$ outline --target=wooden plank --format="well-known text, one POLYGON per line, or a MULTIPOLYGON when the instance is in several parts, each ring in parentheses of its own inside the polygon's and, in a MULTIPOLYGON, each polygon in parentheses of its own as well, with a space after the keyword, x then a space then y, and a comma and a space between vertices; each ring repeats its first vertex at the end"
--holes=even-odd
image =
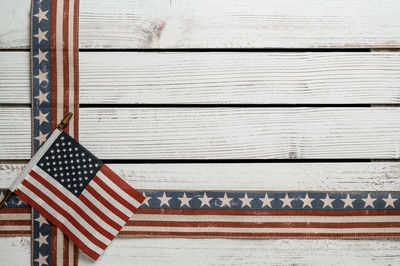
MULTIPOLYGON (((391 159, 400 157, 400 142, 398 135, 400 124, 400 107, 351 108, 336 108, 327 108, 80 108, 80 142, 102 159, 273 159, 358 158, 391 159)), ((30 108, 2 107, 0 111, 0 159, 28 159, 30 155, 30 108)))
MULTIPOLYGON (((152 239, 140 238, 136 239, 116 238, 98 260, 95 265, 130 265, 134 262, 140 265, 262 265, 268 261, 268 265, 320 265, 322 260, 328 265, 397 265, 400 254, 400 240, 333 240, 329 239, 313 240, 254 240, 250 241, 238 239, 164 239, 156 238, 152 239)), ((30 237, 3 237, 0 242, 0 260, 9 262, 13 265, 28 265, 30 260, 30 237)), ((93 261, 84 254, 79 253, 79 265, 93 265, 93 261)))
MULTIPOLYGON (((168 189, 201 190, 207 189, 214 190, 322 190, 330 191, 345 190, 400 190, 400 162, 375 162, 373 163, 228 163, 164 164, 108 164, 116 173, 122 177, 134 187, 140 189, 168 189)), ((26 164, 18 164, 2 163, 0 167, 0 188, 8 188, 26 164)))
MULTIPOLYGON (((228 52, 147 53, 129 52, 80 52, 80 103, 87 104, 212 104, 218 103, 227 104, 395 104, 400 102, 400 53, 262 53, 228 52)), ((0 52, 0 62, 10 62, 6 64, 0 64, 0 103, 30 103, 30 87, 29 52, 0 52)))
MULTIPOLYGON (((243 47, 254 48, 259 47, 280 48, 373 47, 400 47, 400 18, 398 14, 400 3, 396 0, 332 0, 328 1, 308 0, 291 1, 287 0, 247 0, 222 0, 218 1, 208 0, 199 1, 191 0, 155 0, 150 3, 145 0, 136 0, 132 1, 120 0, 99 2, 94 0, 81 1, 80 12, 80 48, 212 48, 243 47)), ((29 22, 30 0, 2 0, 2 11, 0 17, 0 48, 29 48, 29 22)))
MULTIPOLYGON (((295 240, 256 240, 252 241, 237 239, 147 239, 116 239, 100 258, 96 265, 132 265, 133 262, 144 265, 262 265, 320 265, 322 260, 328 265, 396 265, 398 261, 400 241, 394 240, 295 240)), ((80 253, 79 265, 93 265, 92 261, 85 255, 80 253)))

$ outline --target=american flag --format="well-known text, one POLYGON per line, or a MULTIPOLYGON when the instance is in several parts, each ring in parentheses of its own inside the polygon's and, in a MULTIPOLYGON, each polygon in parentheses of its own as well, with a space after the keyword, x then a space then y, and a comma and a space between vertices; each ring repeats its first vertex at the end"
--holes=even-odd
POLYGON ((10 189, 22 199, 37 210, 52 223, 62 230, 82 251, 95 260, 101 255, 106 248, 145 199, 145 197, 129 185, 100 160, 66 133, 57 128, 47 141, 39 150, 21 173, 10 189))

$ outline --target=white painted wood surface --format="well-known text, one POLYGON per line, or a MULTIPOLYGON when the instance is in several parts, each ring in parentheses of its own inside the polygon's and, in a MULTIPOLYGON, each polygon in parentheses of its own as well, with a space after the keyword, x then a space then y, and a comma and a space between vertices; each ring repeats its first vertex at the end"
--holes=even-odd
MULTIPOLYGON (((116 52, 81 52, 79 57, 80 61, 80 103, 85 104, 153 104, 197 104, 201 103, 246 104, 388 104, 400 103, 400 53, 351 53, 347 52, 335 53, 285 53, 211 52, 170 53, 116 52)), ((0 103, 30 103, 30 87, 29 52, 0 52, 0 61, 8 64, 0 64, 0 103)))
MULTIPOLYGON (((353 108, 328 108, 80 108, 80 142, 101 159, 266 159, 355 158, 387 159, 400 158, 400 139, 397 132, 400 127, 400 107, 353 108)), ((30 108, 1 107, 0 115, 0 159, 30 159, 30 108)))
MULTIPOLYGON (((145 0, 123 0, 105 1, 87 0, 80 3, 80 48, 177 48, 250 47, 290 48, 337 47, 400 47, 400 3, 396 0, 332 0, 328 1, 310 0, 291 1, 287 0, 244 0, 201 0, 154 0, 150 2, 145 0)), ((2 14, 0 18, 0 48, 29 48, 29 22, 30 0, 1 0, 2 14)))
MULTIPOLYGON (((400 93, 399 53, 341 53, 211 52, 99 52, 80 52, 81 104, 117 103, 142 104, 216 103, 231 104, 399 104, 400 93)), ((102 158, 118 159, 326 158, 399 158, 400 139, 398 135, 400 123, 400 108, 396 105, 389 108, 109 108, 81 108, 81 142, 102 158)), ((80 25, 80 47, 85 49, 154 48, 400 48, 400 2, 396 0, 301 0, 297 1, 281 0, 202 0, 129 0, 101 1, 81 0, 80 25)), ((80 253, 79 265, 264 265, 400 265, 400 241, 388 240, 280 240, 188 239, 126 239, 118 238, 96 264, 80 253)), ((400 163, 396 161, 367 163, 337 163, 159 164, 111 164, 112 168, 137 188, 196 189, 347 190, 400 190, 400 163)), ((0 106, 0 160, 28 159, 30 155, 30 108, 0 106)), ((0 104, 26 104, 30 102, 29 53, 25 51, 0 52, 0 104)), ((29 49, 29 22, 30 0, 0 0, 0 49, 29 49)), ((25 237, 0 238, 0 260, 10 265, 28 265, 30 260, 30 239, 25 237)), ((0 165, 0 187, 7 187, 23 165, 4 162, 0 165)))
MULTIPOLYGON (((374 190, 400 190, 400 162, 369 162, 367 163, 216 163, 199 163, 189 164, 185 163, 163 164, 108 164, 116 173, 122 177, 134 187, 140 189, 169 189, 202 190, 273 190, 277 191, 286 190, 324 190, 329 191, 338 190, 347 191, 351 190, 358 191, 365 190, 369 191, 374 190)), ((8 188, 25 164, 2 163, 0 167, 0 188, 8 188)))
MULTIPOLYGON (((135 239, 121 238, 116 238, 96 263, 81 252, 79 256, 79 265, 85 266, 90 265, 116 265, 120 266, 129 265, 169 265, 173 266, 180 265, 322 265, 399 265, 400 247, 400 240, 331 240, 327 239, 319 240, 252 240, 253 241, 234 239, 167 239, 157 238, 153 239, 139 238, 135 239)), ((30 265, 30 237, 3 237, 0 242, 0 258, 9 265, 30 265)))

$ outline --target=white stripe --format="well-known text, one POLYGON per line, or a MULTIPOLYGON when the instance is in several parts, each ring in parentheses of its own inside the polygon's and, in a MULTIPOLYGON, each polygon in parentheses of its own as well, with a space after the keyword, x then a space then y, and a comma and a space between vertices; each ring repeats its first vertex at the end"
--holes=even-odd
POLYGON ((4 225, 0 226, 0 231, 19 231, 17 230, 29 231, 31 230, 31 226, 27 225, 12 225, 14 226, 8 225, 4 225))
POLYGON ((103 197, 104 197, 107 202, 108 202, 117 209, 122 212, 129 217, 133 214, 133 213, 119 202, 106 191, 101 188, 93 179, 92 181, 87 185, 91 187, 103 197))
MULTIPOLYGON (((69 112, 74 112, 74 57, 73 41, 74 27, 74 0, 70 0, 69 3, 69 8, 68 29, 68 45, 69 49, 68 53, 69 67, 69 112)), ((69 135, 74 138, 74 119, 69 120, 69 135)))
POLYGON ((64 90, 63 73, 64 73, 63 68, 63 11, 64 1, 59 0, 57 1, 56 22, 56 48, 57 82, 57 118, 57 122, 63 118, 63 94, 64 90))
POLYGON ((34 167, 33 169, 34 171, 45 179, 52 185, 62 192, 67 198, 71 199, 75 199, 74 202, 86 213, 95 221, 107 231, 114 235, 118 235, 118 231, 112 227, 95 213, 83 202, 77 197, 69 191, 63 187, 60 183, 50 176, 40 168, 38 167, 34 167))
POLYGON ((141 204, 134 198, 123 190, 105 175, 100 171, 98 171, 97 176, 113 190, 130 203, 137 208, 139 208, 141 204))
POLYGON ((74 264, 74 245, 72 241, 72 240, 69 239, 68 244, 69 253, 67 254, 69 254, 68 263, 71 266, 75 265, 74 264))
MULTIPOLYGON (((37 188, 44 193, 58 205, 63 209, 68 212, 71 216, 75 218, 75 220, 95 237, 102 242, 107 245, 111 242, 111 241, 89 224, 83 217, 67 204, 56 195, 31 176, 25 179, 33 185, 33 186, 37 188)), ((66 189, 64 188, 60 193, 64 193, 66 189)))
POLYGON ((33 192, 24 186, 22 184, 19 189, 29 197, 32 199, 34 199, 37 204, 41 206, 54 217, 63 224, 78 238, 90 249, 94 252, 98 254, 100 254, 104 251, 102 249, 93 243, 72 224, 62 215, 55 210, 38 196, 33 192))
POLYGON ((64 235, 62 231, 58 228, 56 228, 56 259, 57 265, 63 266, 63 245, 64 235))
POLYGON ((52 134, 42 146, 35 154, 34 156, 20 173, 13 183, 9 188, 11 191, 15 191, 15 190, 26 176, 27 176, 30 171, 37 163, 42 157, 49 148, 61 133, 60 129, 55 129, 52 134))
POLYGON ((345 233, 400 233, 400 228, 396 227, 397 228, 240 228, 218 227, 169 227, 147 226, 126 226, 120 231, 139 231, 162 232, 216 232, 239 233, 334 233, 338 234, 345 233))
POLYGON ((31 218, 31 214, 29 213, 7 213, 5 214, 0 214, 0 220, 30 220, 31 218))
POLYGON ((336 216, 255 216, 247 215, 249 216, 241 215, 168 215, 136 214, 129 219, 132 221, 141 221, 145 220, 154 221, 178 221, 187 222, 191 221, 198 222, 236 222, 279 222, 283 223, 298 222, 341 223, 368 222, 400 222, 400 216, 336 216))
POLYGON ((112 212, 99 201, 86 190, 85 190, 80 194, 84 196, 90 201, 100 210, 107 216, 118 224, 122 226, 124 226, 126 222, 112 212))

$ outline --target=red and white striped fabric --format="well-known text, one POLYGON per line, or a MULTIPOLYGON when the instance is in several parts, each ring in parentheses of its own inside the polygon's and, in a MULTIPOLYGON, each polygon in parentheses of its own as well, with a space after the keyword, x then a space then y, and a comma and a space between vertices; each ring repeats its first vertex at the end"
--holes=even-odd
POLYGON ((100 256, 144 200, 146 198, 118 176, 107 166, 66 133, 56 129, 45 144, 38 151, 19 176, 10 189, 23 200, 37 210, 47 219, 56 226, 84 252, 95 260, 100 256))
POLYGON ((79 52, 78 39, 78 21, 79 0, 51 0, 50 25, 50 64, 51 68, 50 72, 51 96, 51 123, 53 131, 56 126, 63 118, 66 113, 70 112, 75 113, 69 124, 64 130, 77 140, 78 132, 78 113, 79 109, 78 70, 78 66, 79 62, 78 57, 79 52))

